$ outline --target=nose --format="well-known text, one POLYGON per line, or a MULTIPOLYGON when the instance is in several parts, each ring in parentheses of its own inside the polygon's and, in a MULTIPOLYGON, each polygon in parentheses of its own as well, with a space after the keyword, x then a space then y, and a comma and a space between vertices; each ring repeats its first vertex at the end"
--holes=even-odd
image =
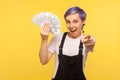
POLYGON ((73 23, 71 23, 70 26, 70 28, 73 28, 73 23))

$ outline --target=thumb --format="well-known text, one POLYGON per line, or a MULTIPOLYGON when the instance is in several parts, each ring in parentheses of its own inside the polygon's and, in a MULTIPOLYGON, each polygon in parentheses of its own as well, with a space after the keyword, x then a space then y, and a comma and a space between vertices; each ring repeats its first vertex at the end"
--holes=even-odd
POLYGON ((86 35, 85 34, 84 39, 90 39, 92 37, 90 35, 86 35))
POLYGON ((84 37, 83 35, 82 41, 83 43, 89 40, 91 37, 90 35, 85 35, 84 37))

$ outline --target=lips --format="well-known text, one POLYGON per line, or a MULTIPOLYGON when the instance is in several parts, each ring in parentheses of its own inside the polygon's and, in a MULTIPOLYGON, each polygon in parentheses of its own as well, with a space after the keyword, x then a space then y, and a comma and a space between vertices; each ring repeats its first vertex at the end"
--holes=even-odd
POLYGON ((70 32, 74 32, 78 29, 74 28, 70 30, 70 32))

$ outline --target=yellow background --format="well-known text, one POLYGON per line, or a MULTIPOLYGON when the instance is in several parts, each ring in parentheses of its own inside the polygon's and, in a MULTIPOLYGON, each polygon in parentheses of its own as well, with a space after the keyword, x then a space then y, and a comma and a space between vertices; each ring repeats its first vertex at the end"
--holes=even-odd
MULTIPOLYGON (((40 40, 41 40, 40 33, 40 28, 33 24, 32 21, 33 16, 38 13, 44 11, 48 11, 52 12, 58 16, 61 20, 62 25, 61 30, 62 31, 66 31, 66 27, 63 16, 65 11, 70 7, 75 6, 79 6, 83 8, 87 13, 87 19, 85 27, 85 33, 88 34, 88 33, 92 35, 96 38, 96 45, 94 49, 94 52, 89 54, 87 61, 87 64, 85 70, 86 76, 88 80, 120 80, 120 50, 119 52, 120 44, 120 13, 120 0, 1 0, 0 3, 0 80, 50 80, 52 76, 54 68, 54 56, 51 60, 47 65, 41 65, 39 60, 39 56, 40 40)), ((51 34, 49 39, 50 40, 52 35, 51 34)))

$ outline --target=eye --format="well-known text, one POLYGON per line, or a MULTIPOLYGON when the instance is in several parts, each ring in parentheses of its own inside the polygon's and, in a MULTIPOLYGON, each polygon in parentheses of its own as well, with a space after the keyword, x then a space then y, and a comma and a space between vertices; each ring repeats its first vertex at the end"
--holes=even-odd
POLYGON ((67 24, 71 23, 69 22, 71 21, 66 21, 67 24))
POLYGON ((78 21, 73 21, 73 23, 78 23, 78 21))

